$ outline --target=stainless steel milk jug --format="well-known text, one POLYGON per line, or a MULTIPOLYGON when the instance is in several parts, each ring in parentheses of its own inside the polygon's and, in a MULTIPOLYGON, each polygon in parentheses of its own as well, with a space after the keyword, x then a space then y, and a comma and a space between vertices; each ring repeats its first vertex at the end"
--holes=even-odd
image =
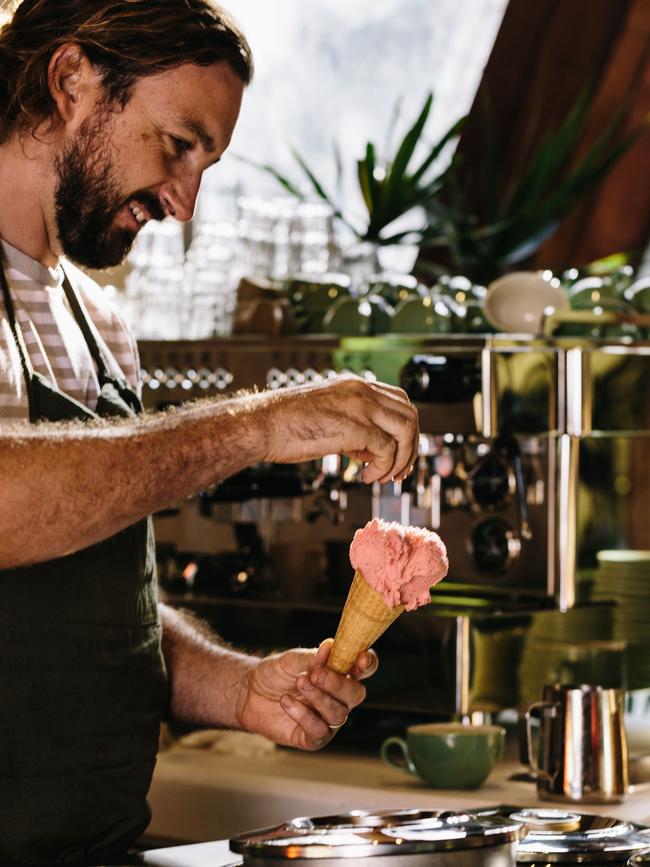
POLYGON ((538 796, 542 799, 578 802, 611 803, 622 801, 628 789, 628 765, 627 744, 624 726, 624 690, 590 685, 545 685, 541 701, 530 705, 525 711, 522 732, 522 760, 536 775, 538 796), (533 744, 532 717, 538 713, 540 720, 539 736, 536 751, 533 744))

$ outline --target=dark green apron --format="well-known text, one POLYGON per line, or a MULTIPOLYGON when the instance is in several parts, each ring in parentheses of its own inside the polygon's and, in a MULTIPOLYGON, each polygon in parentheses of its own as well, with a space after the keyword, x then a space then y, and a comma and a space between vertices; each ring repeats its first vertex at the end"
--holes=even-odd
MULTIPOLYGON (((155 762, 159 725, 168 705, 168 686, 160 645, 161 630, 158 619, 154 544, 150 519, 138 523, 100 543, 70 555, 28 567, 0 571, 0 865, 96 864, 117 859, 146 827, 151 817, 146 798, 155 762)), ((32 368, 2 268, 0 277, 7 313, 19 351, 28 392, 30 422, 84 420, 114 416, 129 417, 142 410, 137 396, 122 382, 111 376, 80 302, 66 278, 64 289, 98 371, 100 393, 95 413, 61 391, 32 368)), ((88 484, 82 474, 77 481, 80 489, 88 484)), ((52 504, 52 521, 56 521, 56 504, 52 504)), ((110 477, 101 486, 111 487, 110 477)))

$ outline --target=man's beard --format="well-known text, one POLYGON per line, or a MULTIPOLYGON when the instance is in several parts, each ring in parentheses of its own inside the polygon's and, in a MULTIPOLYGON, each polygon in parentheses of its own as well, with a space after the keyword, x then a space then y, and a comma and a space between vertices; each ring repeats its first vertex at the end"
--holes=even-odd
POLYGON ((54 161, 57 178, 55 197, 55 217, 60 241, 64 254, 79 265, 97 269, 118 265, 124 260, 134 243, 137 233, 129 228, 113 226, 120 209, 130 200, 144 204, 154 219, 162 220, 165 215, 158 197, 144 189, 125 199, 117 184, 110 155, 110 147, 101 143, 110 138, 112 112, 104 107, 94 118, 88 118, 82 125, 77 136, 54 161))

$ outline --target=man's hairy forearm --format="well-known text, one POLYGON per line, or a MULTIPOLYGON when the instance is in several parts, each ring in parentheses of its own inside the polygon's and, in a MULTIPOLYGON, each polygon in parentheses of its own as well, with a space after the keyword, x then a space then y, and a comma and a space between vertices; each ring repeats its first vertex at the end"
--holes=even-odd
POLYGON ((81 549, 111 535, 151 513, 165 507, 264 458, 265 442, 263 396, 250 395, 218 403, 205 401, 176 410, 123 420, 82 423, 48 423, 0 432, 0 569, 47 560, 81 549))
POLYGON ((220 644, 218 638, 203 624, 186 612, 181 613, 161 603, 159 609, 163 631, 162 646, 170 681, 170 716, 177 720, 210 727, 241 728, 237 715, 242 696, 242 686, 250 669, 256 664, 256 658, 236 652, 220 644))
POLYGON ((417 413, 404 392, 392 386, 365 382, 357 377, 346 376, 275 392, 269 391, 218 402, 207 401, 160 414, 129 420, 26 425, 17 430, 0 431, 0 569, 51 559, 78 550, 110 536, 139 519, 259 461, 290 463, 316 459, 331 453, 347 455, 366 464, 362 478, 367 482, 405 478, 418 455, 417 413))

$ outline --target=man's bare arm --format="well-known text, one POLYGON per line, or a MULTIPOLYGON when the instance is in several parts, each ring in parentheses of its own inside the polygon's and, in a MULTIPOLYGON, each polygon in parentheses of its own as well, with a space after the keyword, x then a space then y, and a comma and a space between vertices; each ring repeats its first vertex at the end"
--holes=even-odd
POLYGON ((241 728, 237 713, 241 697, 241 687, 252 667, 259 661, 254 657, 232 650, 221 644, 216 636, 202 623, 186 612, 181 612, 161 603, 159 609, 163 632, 162 647, 169 675, 170 689, 170 716, 178 721, 206 727, 241 728))
POLYGON ((47 560, 76 551, 108 537, 145 516, 166 507, 259 461, 292 463, 334 453, 346 454, 368 463, 363 477, 367 482, 405 476, 417 455, 417 415, 403 391, 347 377, 284 392, 255 394, 218 402, 206 401, 161 414, 153 414, 136 419, 105 422, 30 425, 0 433, 0 569, 47 560))
POLYGON ((263 457, 263 430, 251 423, 250 399, 230 403, 198 405, 176 412, 154 414, 133 420, 110 422, 41 424, 0 436, 0 569, 46 560, 79 550, 113 534, 154 511, 169 505, 263 457))
POLYGON ((170 679, 170 711, 172 718, 204 726, 240 729, 264 735, 277 743, 306 750, 319 749, 332 739, 351 711, 365 699, 366 691, 360 680, 373 674, 377 667, 377 658, 373 651, 363 652, 347 677, 326 668, 332 639, 325 640, 318 649, 293 649, 262 658, 239 653, 221 645, 219 639, 192 616, 161 604, 159 608, 163 629, 162 646, 170 679))

